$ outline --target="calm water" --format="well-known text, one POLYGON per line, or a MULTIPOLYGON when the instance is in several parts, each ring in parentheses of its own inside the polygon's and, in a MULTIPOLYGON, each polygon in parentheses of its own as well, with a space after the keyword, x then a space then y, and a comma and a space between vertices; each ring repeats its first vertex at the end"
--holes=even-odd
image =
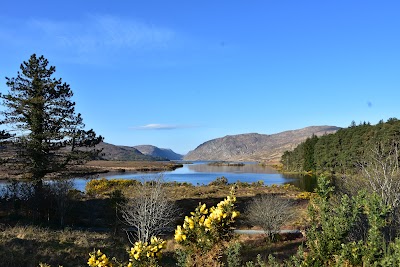
MULTIPOLYGON (((162 175, 164 179, 169 182, 175 181, 192 183, 194 185, 206 185, 217 178, 223 176, 227 178, 229 183, 233 183, 239 181, 253 183, 251 182, 263 181, 265 185, 280 184, 284 184, 289 183, 308 191, 312 191, 315 186, 315 178, 309 176, 293 175, 286 175, 278 173, 277 171, 270 167, 264 167, 254 163, 246 163, 245 166, 211 166, 207 165, 207 162, 195 162, 192 164, 184 164, 184 166, 173 171, 156 173, 114 173, 100 174, 94 178, 100 178, 113 179, 117 178, 128 179, 151 179, 156 176, 162 175)), ((85 190, 85 186, 89 179, 81 178, 74 179, 74 184, 77 189, 83 191, 85 190)))

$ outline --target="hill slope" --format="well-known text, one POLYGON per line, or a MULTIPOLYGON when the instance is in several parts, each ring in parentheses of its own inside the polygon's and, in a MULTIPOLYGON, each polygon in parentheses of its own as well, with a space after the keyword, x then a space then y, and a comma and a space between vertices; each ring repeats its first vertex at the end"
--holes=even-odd
POLYGON ((110 144, 105 142, 102 142, 95 147, 98 149, 103 149, 99 156, 99 159, 109 160, 128 161, 148 161, 161 160, 150 156, 142 154, 140 151, 135 148, 127 146, 122 146, 110 144))
POLYGON ((270 163, 277 163, 285 150, 292 150, 300 143, 314 134, 318 136, 335 132, 341 128, 333 126, 311 126, 302 129, 287 131, 270 135, 254 133, 234 135, 215 139, 206 142, 200 145, 194 150, 189 152, 184 158, 184 160, 215 160, 238 161, 264 161, 270 163))
POLYGON ((170 149, 160 148, 150 145, 139 145, 133 147, 135 148, 142 153, 142 154, 147 155, 154 157, 167 158, 165 159, 172 160, 181 160, 183 159, 183 155, 175 153, 175 152, 170 149))

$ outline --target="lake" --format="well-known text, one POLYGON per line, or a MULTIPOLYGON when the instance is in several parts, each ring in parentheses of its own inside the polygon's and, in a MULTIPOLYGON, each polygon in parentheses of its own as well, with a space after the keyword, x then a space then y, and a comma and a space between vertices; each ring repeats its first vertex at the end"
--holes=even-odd
MULTIPOLYGON (((263 181, 265 185, 280 184, 292 184, 302 189, 302 190, 311 191, 315 188, 316 182, 315 177, 300 175, 290 175, 282 174, 270 167, 266 166, 262 166, 256 163, 247 163, 243 166, 212 166, 208 165, 208 162, 194 162, 191 164, 183 164, 183 167, 172 171, 153 173, 127 173, 112 173, 100 174, 93 177, 94 178, 98 178, 115 179, 119 178, 124 179, 144 179, 149 180, 158 175, 162 175, 164 180, 168 182, 186 182, 195 185, 206 185, 217 178, 223 176, 227 178, 229 183, 234 183, 238 181, 252 183, 252 182, 263 181)), ((83 178, 74 178, 74 186, 79 190, 84 191, 86 183, 91 179, 83 178)))

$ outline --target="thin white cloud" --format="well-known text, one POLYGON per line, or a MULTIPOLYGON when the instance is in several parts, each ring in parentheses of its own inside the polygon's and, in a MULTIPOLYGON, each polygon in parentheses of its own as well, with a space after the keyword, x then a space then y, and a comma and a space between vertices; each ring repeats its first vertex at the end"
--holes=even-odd
POLYGON ((167 27, 160 25, 156 25, 143 21, 139 21, 131 18, 108 15, 89 15, 77 20, 48 19, 44 18, 27 18, 25 20, 0 16, 0 42, 4 43, 18 51, 35 52, 39 54, 44 54, 48 57, 56 57, 60 60, 72 63, 98 65, 114 65, 115 61, 121 58, 126 58, 130 55, 134 54, 142 56, 143 52, 168 49, 177 43, 177 35, 175 31, 167 27))
POLYGON ((138 130, 167 130, 180 129, 187 128, 191 128, 194 126, 185 125, 181 125, 163 124, 148 124, 146 125, 134 127, 131 127, 131 129, 138 130))
POLYGON ((72 21, 57 21, 40 19, 36 19, 29 21, 29 26, 34 30, 40 33, 58 46, 74 48, 82 52, 92 52, 96 50, 126 48, 141 48, 150 49, 164 47, 174 38, 174 32, 167 28, 136 21, 131 19, 118 17, 109 15, 92 15, 78 22, 72 21))

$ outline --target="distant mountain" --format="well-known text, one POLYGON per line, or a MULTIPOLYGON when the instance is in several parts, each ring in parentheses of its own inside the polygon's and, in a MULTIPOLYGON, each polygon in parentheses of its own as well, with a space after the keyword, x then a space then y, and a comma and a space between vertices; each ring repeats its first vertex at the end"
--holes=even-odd
POLYGON ((132 161, 138 161, 142 160, 144 161, 165 160, 163 159, 157 158, 147 155, 145 155, 135 148, 134 147, 124 146, 115 145, 104 142, 102 142, 95 147, 98 149, 103 149, 99 156, 99 159, 109 160, 132 161))
POLYGON ((292 150, 299 144, 304 141, 307 137, 311 137, 314 134, 318 136, 333 133, 340 129, 339 127, 331 126, 311 126, 302 129, 287 131, 275 134, 268 135, 264 134, 252 133, 227 136, 208 141, 200 145, 194 150, 189 152, 184 158, 184 160, 214 160, 237 161, 262 161, 270 163, 278 163, 284 151, 288 150, 292 150))
POLYGON ((155 157, 165 158, 169 160, 181 160, 183 159, 183 155, 176 153, 170 149, 160 148, 150 145, 139 145, 133 147, 135 148, 143 154, 155 157))

